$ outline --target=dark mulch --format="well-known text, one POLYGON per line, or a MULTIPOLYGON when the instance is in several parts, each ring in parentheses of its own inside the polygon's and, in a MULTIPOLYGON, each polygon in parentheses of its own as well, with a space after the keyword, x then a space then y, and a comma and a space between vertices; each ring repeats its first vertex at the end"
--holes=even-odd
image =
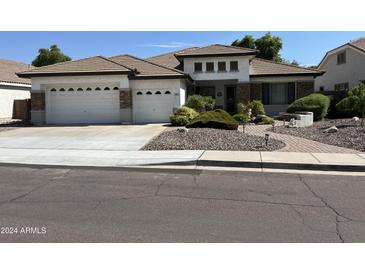
MULTIPOLYGON (((313 126, 304 128, 288 128, 283 126, 279 126, 275 128, 275 132, 278 133, 291 135, 301 137, 331 145, 343 147, 360 151, 365 151, 365 127, 360 127, 360 122, 354 122, 349 119, 333 119, 329 120, 325 120, 313 123, 313 126), (328 128, 334 126, 336 126, 339 130, 334 133, 324 133, 323 131, 328 128)), ((268 129, 271 131, 273 129, 268 129)))
POLYGON ((250 135, 234 130, 225 130, 206 128, 193 128, 186 132, 180 132, 177 130, 166 130, 149 142, 142 150, 224 150, 247 151, 273 151, 285 147, 285 143, 274 139, 270 139, 266 148, 264 137, 250 135))

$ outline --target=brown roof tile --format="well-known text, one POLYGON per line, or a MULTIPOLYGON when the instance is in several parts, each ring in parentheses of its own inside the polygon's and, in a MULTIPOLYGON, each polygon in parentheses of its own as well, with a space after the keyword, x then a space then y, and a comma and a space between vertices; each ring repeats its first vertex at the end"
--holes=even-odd
POLYGON ((184 76, 184 73, 181 71, 173 68, 158 64, 129 55, 120 55, 118 56, 110 57, 109 59, 115 62, 120 64, 131 68, 137 71, 136 77, 147 76, 184 76))
POLYGON ((180 57, 186 57, 213 56, 235 55, 254 55, 258 52, 255 50, 246 48, 231 46, 216 44, 212 45, 211 45, 194 49, 195 50, 190 50, 186 52, 179 53, 175 53, 175 56, 180 57))
POLYGON ((350 44, 354 46, 362 49, 365 50, 365 37, 358 39, 354 41, 351 41, 350 44))
POLYGON ((324 73, 315 69, 311 69, 285 64, 258 58, 253 58, 250 63, 250 76, 263 76, 294 75, 319 75, 324 73))
POLYGON ((24 79, 19 77, 15 74, 18 72, 26 70, 32 67, 32 66, 18 62, 13 61, 4 59, 0 59, 0 82, 14 83, 21 84, 29 84, 31 83, 29 79, 24 79))
POLYGON ((192 48, 188 48, 181 50, 175 51, 159 55, 148 58, 146 60, 165 66, 173 68, 177 68, 180 64, 180 61, 176 58, 175 54, 183 53, 191 51, 197 49, 197 47, 190 47, 192 48))
POLYGON ((18 73, 18 75, 25 77, 35 75, 39 75, 66 74, 99 73, 112 72, 119 73, 127 73, 131 71, 130 69, 106 58, 101 56, 97 56, 73 61, 69 61, 46 66, 34 68, 34 69, 18 73))

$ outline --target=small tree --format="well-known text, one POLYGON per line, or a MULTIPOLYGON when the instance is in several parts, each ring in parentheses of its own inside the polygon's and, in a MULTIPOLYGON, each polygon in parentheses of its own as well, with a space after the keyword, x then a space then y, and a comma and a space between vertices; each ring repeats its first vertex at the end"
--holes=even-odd
POLYGON ((32 65, 36 67, 39 67, 58 63, 71 60, 71 58, 63 53, 57 46, 58 45, 51 45, 50 49, 44 48, 39 49, 39 55, 32 61, 32 65))
POLYGON ((354 99, 357 99, 355 104, 354 105, 354 110, 362 114, 361 126, 364 126, 365 112, 365 85, 364 83, 360 83, 348 92, 348 96, 350 97, 354 97, 354 99))

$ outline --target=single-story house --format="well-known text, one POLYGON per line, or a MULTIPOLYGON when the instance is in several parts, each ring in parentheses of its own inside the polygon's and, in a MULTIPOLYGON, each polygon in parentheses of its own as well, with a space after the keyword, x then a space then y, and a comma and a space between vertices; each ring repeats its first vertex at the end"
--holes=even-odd
POLYGON ((262 100, 268 113, 272 115, 285 110, 288 105, 297 98, 304 96, 314 91, 314 78, 322 74, 320 71, 283 64, 256 58, 256 50, 216 44, 204 47, 195 47, 149 58, 143 59, 128 55, 109 57, 98 56, 41 67, 18 73, 19 76, 31 79, 32 83, 31 95, 32 107, 31 113, 33 123, 63 124, 82 123, 137 123, 168 122, 170 116, 174 109, 183 105, 187 97, 192 94, 208 95, 215 98, 217 107, 225 109, 233 114, 236 110, 237 103, 255 99, 262 100))
POLYGON ((321 71, 325 71, 325 75, 315 78, 315 87, 317 91, 347 91, 357 85, 361 82, 365 83, 365 38, 360 38, 340 46, 327 52, 321 61, 318 67, 321 71))
POLYGON ((15 73, 21 71, 27 70, 31 67, 29 65, 9 60, 0 59, 0 118, 7 118, 11 119, 13 117, 14 105, 14 100, 30 99, 31 79, 21 78, 15 73))

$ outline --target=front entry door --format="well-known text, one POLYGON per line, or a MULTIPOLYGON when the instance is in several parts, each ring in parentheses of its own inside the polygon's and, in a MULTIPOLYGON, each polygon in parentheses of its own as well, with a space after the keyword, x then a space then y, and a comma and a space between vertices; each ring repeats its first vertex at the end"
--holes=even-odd
POLYGON ((236 103, 235 105, 236 99, 235 101, 236 87, 234 86, 226 86, 225 94, 226 104, 226 110, 227 112, 232 114, 235 113, 236 109, 236 103))

